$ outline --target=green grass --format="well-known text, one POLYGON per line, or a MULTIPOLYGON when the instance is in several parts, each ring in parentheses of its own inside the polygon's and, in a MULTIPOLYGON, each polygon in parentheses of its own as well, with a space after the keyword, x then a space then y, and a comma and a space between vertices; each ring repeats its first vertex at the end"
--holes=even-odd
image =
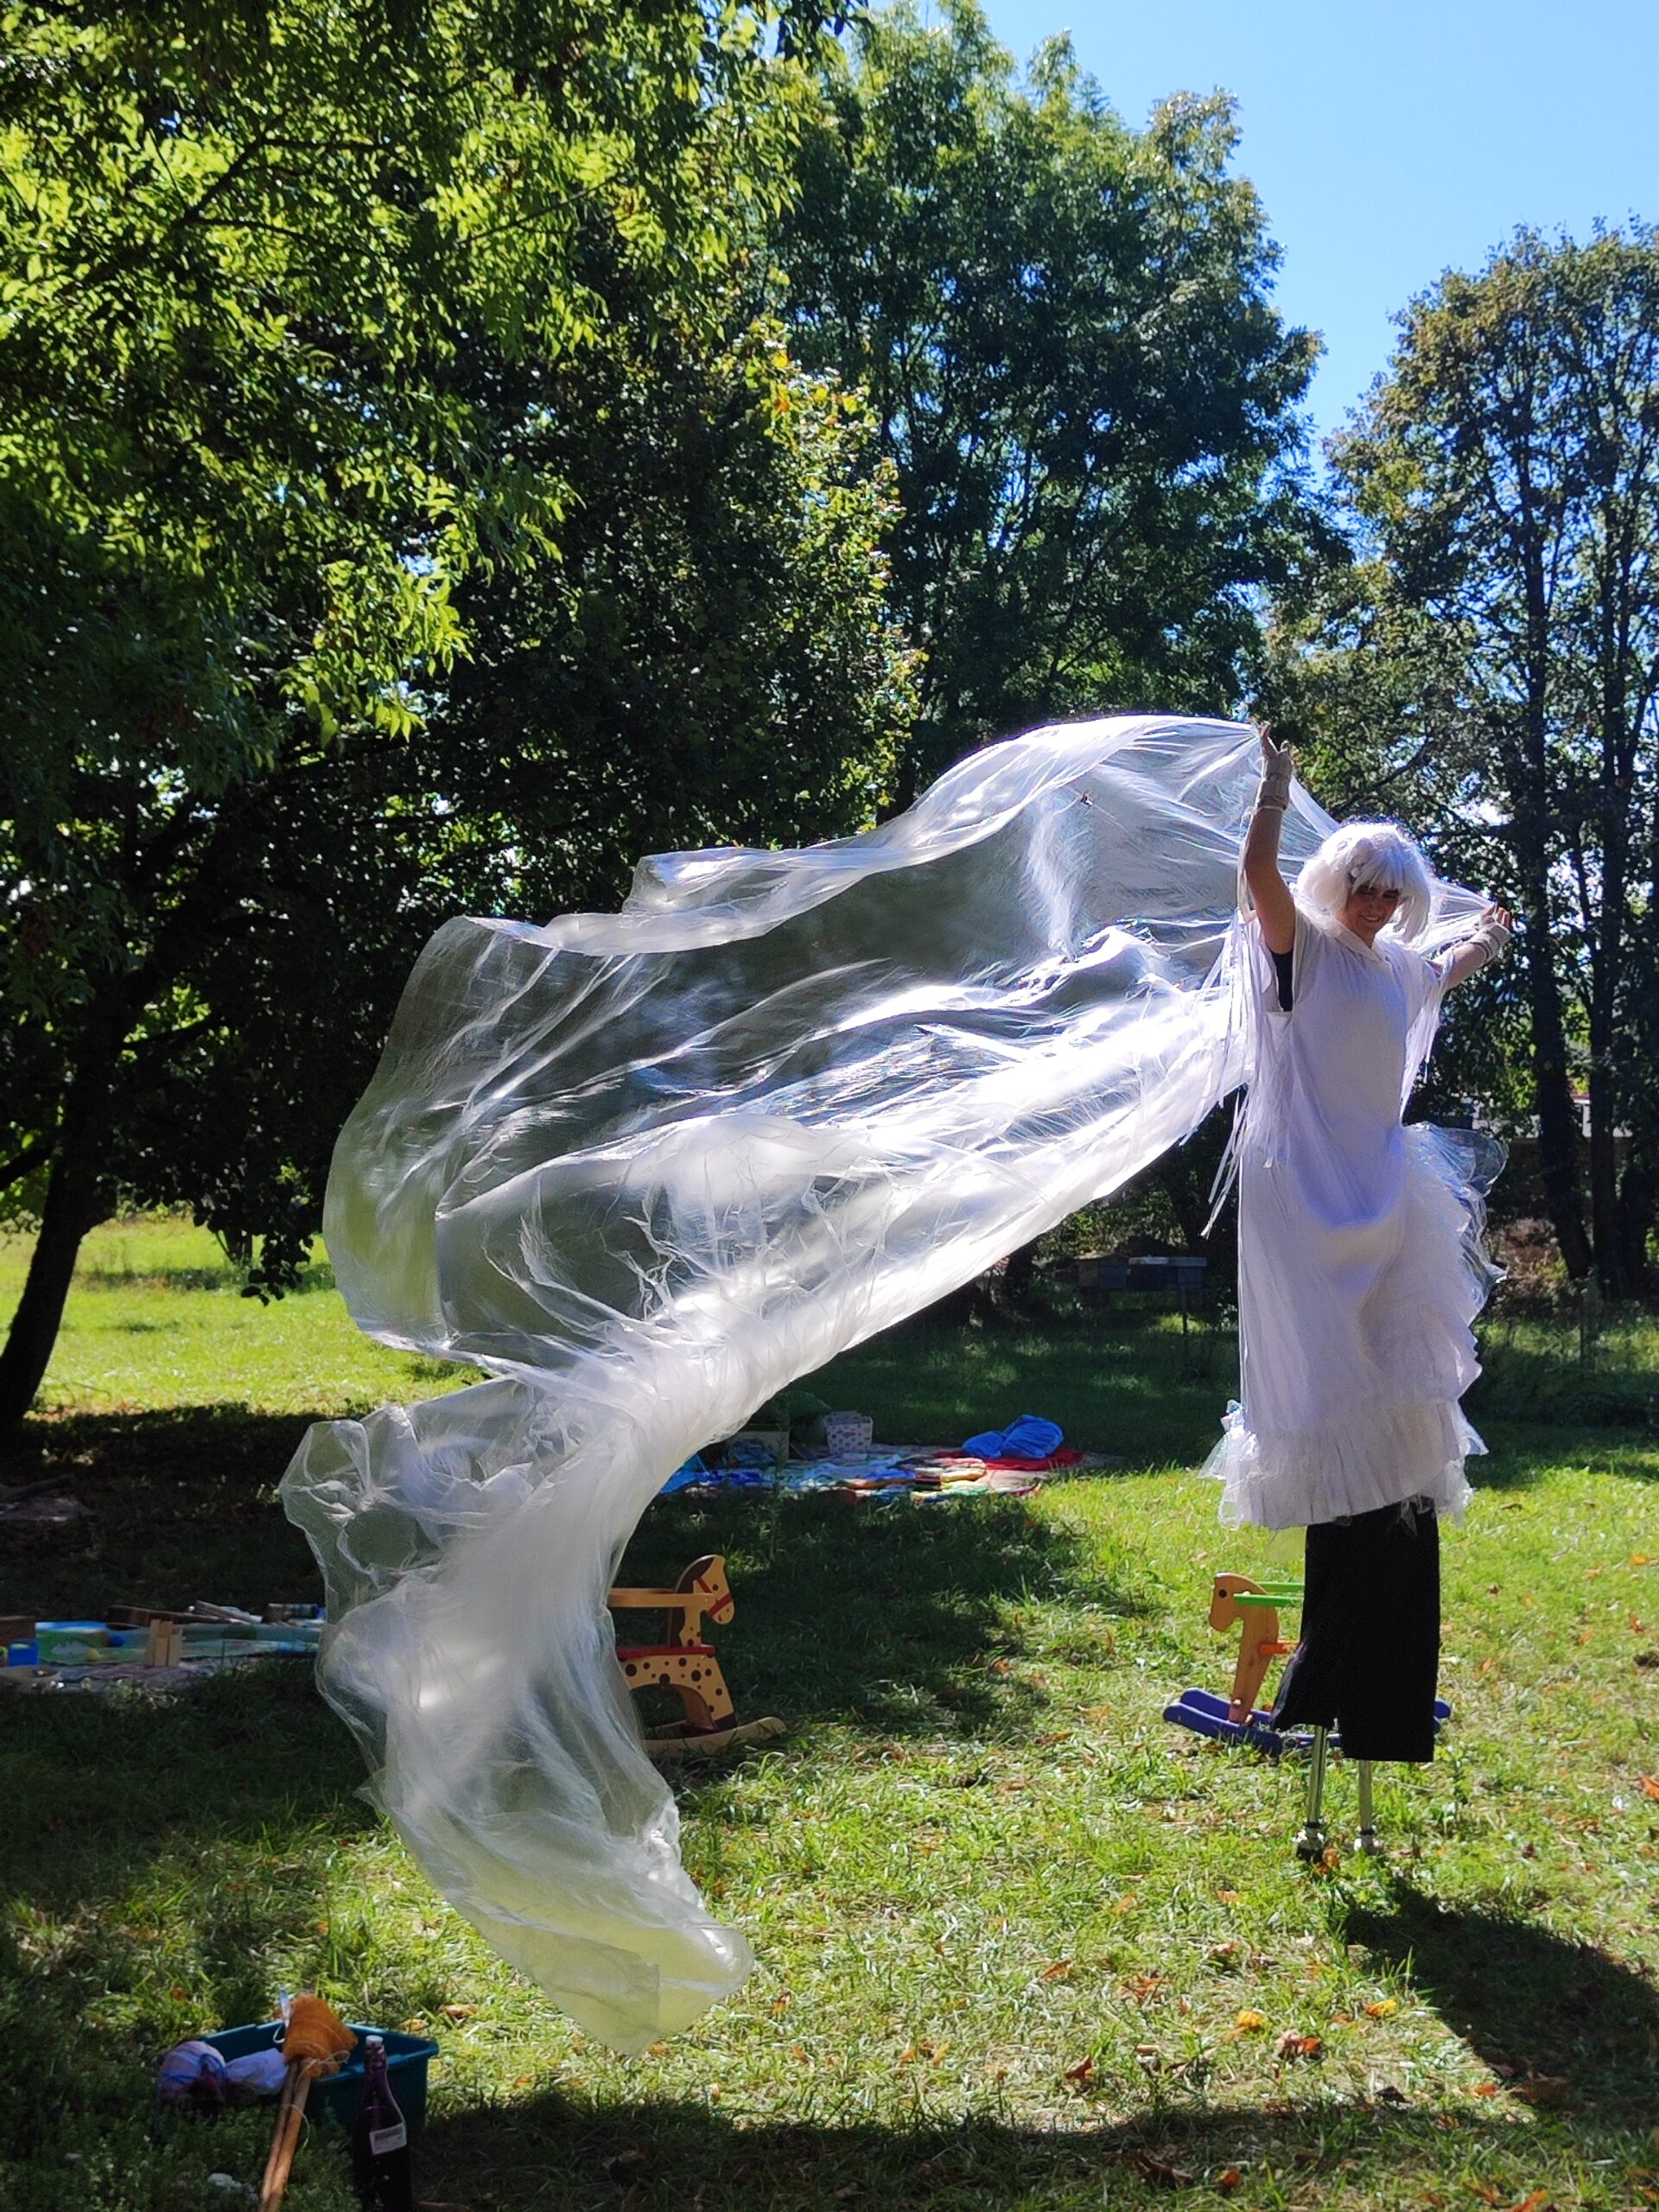
MULTIPOLYGON (((652 1577, 709 1548, 728 1554, 739 1610, 719 1641, 741 1708, 790 1720, 779 1743, 677 1779, 690 1871, 760 1955, 746 1992, 669 2045, 630 2063, 594 2046, 497 1961, 435 1895, 359 1796, 357 1755, 298 1666, 275 1665, 163 1704, 121 1694, 20 1699, 0 1709, 0 2207, 6 2212, 181 2212, 232 2201, 205 2180, 213 2169, 257 2181, 270 2126, 263 2114, 153 2131, 147 2086, 156 2057, 178 2035, 262 2014, 279 1986, 315 1985, 354 2016, 428 2027, 442 2044, 417 2192, 429 2205, 766 2212, 775 2207, 1071 2208, 1181 2202, 1292 2209, 1545 2204, 1633 2212, 1659 2190, 1659 1802, 1642 1786, 1657 1772, 1659 1447, 1642 1428, 1510 1420, 1496 1388, 1479 1414, 1495 1448, 1465 1531, 1447 1539, 1446 1686, 1457 1716, 1431 1769, 1379 1770, 1390 1859, 1306 1873, 1290 1856, 1299 1777, 1171 1729, 1161 1707, 1186 1681, 1224 1683, 1231 1660, 1203 1624, 1211 1573, 1286 1561, 1286 1547, 1217 1529, 1213 1494, 1192 1477, 1230 1385, 1229 1340, 1149 1317, 1078 1315, 1024 1331, 909 1329, 838 1362, 821 1395, 878 1412, 883 1433, 943 1438, 1022 1410, 1048 1412, 1122 1468, 1019 1501, 855 1507, 822 1499, 665 1500, 645 1516, 626 1571, 652 1577)), ((430 1370, 353 1344, 327 1286, 264 1313, 204 1276, 212 1250, 168 1224, 96 1240, 42 1417, 0 1480, 45 1466, 93 1508, 76 1531, 0 1535, 0 1606, 47 1611, 116 1599, 310 1595, 310 1569, 271 1499, 301 1415, 442 1387, 430 1370), (120 1318, 160 1321, 114 1347, 120 1318)), ((296 2171, 295 2212, 330 2212, 351 2201, 332 2152, 311 2143, 296 2171)), ((1540 1337, 1534 1379, 1571 1364, 1540 1337)), ((1351 1777, 1336 1773, 1337 1832, 1351 1815, 1351 1777)))
MULTIPOLYGON (((215 1238, 182 1220, 151 1217, 106 1224, 87 1240, 40 1403, 42 1412, 149 1413, 178 1408, 234 1407, 268 1414, 346 1413, 450 1388, 456 1370, 442 1363, 385 1350, 363 1337, 352 1323, 325 1262, 310 1267, 299 1293, 267 1305, 240 1295, 235 1275, 215 1238)), ((21 1291, 30 1246, 23 1236, 0 1234, 0 1313, 8 1318, 21 1291)))

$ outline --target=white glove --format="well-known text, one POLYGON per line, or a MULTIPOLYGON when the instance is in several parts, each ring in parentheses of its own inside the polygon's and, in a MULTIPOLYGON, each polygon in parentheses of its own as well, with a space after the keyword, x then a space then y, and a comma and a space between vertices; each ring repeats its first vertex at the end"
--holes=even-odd
POLYGON ((1484 966, 1504 957, 1511 947, 1512 931, 1507 910, 1494 906, 1486 910, 1478 928, 1471 932, 1466 942, 1470 947, 1479 949, 1483 956, 1481 964, 1484 966))
POLYGON ((1274 743, 1268 725, 1259 728, 1262 754, 1262 771, 1255 801, 1255 811, 1266 809, 1285 811, 1288 805, 1294 765, 1291 747, 1274 743))

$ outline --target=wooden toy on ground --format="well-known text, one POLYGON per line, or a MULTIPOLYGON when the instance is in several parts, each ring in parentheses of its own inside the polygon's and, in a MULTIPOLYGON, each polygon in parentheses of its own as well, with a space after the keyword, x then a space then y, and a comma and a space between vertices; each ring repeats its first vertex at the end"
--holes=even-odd
MULTIPOLYGON (((1286 1749, 1309 1752, 1309 1767, 1304 1823, 1294 1845, 1299 1857, 1309 1861, 1322 1861, 1329 1847, 1321 1814, 1329 1750, 1341 1748, 1339 1738, 1323 1726, 1289 1734, 1274 1728, 1270 1707, 1255 1704, 1272 1660, 1288 1656, 1295 1647, 1280 1636, 1280 1611, 1301 1605, 1303 1585, 1288 1578, 1261 1585, 1243 1575, 1224 1573, 1214 1576, 1208 1624, 1219 1633, 1238 1625, 1241 1638, 1229 1698, 1192 1687, 1165 1709, 1165 1719, 1218 1741, 1249 1745, 1276 1759, 1286 1749)), ((1359 1820, 1355 1847, 1367 1854, 1381 1853, 1374 1821, 1372 1760, 1356 1760, 1359 1820)), ((1438 1699, 1434 1707, 1437 1725, 1450 1716, 1450 1706, 1438 1699)))
POLYGON ((784 1723, 774 1716, 741 1725, 715 1649, 704 1638, 704 1620, 724 1625, 732 1617, 735 1606, 721 1556, 710 1554, 689 1565, 672 1589, 620 1587, 610 1591, 607 1604, 618 1611, 655 1611, 666 1614, 665 1642, 652 1644, 619 1643, 616 1656, 630 1690, 669 1688, 680 1696, 684 1719, 664 1727, 647 1738, 645 1749, 654 1756, 679 1756, 690 1751, 711 1752, 734 1745, 767 1739, 784 1732, 784 1723))
POLYGON ((1294 1647, 1281 1637, 1279 1611, 1300 1605, 1302 1585, 1287 1579, 1263 1585, 1237 1573, 1219 1573, 1214 1577, 1209 1620, 1211 1629, 1222 1633, 1237 1624, 1241 1638, 1229 1698, 1199 1688, 1190 1688, 1164 1711, 1166 1719, 1223 1742, 1248 1743, 1275 1758, 1285 1749, 1286 1738, 1272 1726, 1270 1711, 1255 1704, 1272 1659, 1287 1656, 1294 1647))

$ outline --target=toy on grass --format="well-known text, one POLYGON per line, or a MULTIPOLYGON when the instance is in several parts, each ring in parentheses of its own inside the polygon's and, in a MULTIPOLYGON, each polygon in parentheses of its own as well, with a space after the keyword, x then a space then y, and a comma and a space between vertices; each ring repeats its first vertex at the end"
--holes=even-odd
MULTIPOLYGON (((1341 1745, 1328 1729, 1316 1726, 1310 1732, 1284 1733, 1274 1727, 1270 1709, 1255 1704, 1270 1663, 1296 1648, 1280 1636, 1280 1611, 1301 1605, 1303 1585, 1288 1578, 1262 1585, 1237 1573, 1215 1575, 1208 1624, 1218 1633, 1239 1626, 1239 1648, 1229 1699, 1200 1688, 1188 1688, 1164 1711, 1166 1719, 1216 1740, 1249 1745, 1275 1758, 1287 1749, 1308 1751, 1309 1764, 1304 1822, 1294 1846, 1299 1857, 1309 1861, 1321 1860, 1329 1845, 1322 1817, 1329 1749, 1341 1745)), ((1356 1760, 1359 1822, 1355 1847, 1370 1856, 1381 1853, 1375 1827, 1372 1760, 1356 1760)), ((1449 1716, 1450 1706, 1437 1699, 1434 1710, 1437 1725, 1449 1716)))
POLYGON ((1166 1719, 1225 1743, 1247 1743, 1276 1758, 1287 1741, 1272 1725, 1270 1712, 1255 1702, 1271 1662, 1294 1648, 1280 1637, 1280 1610, 1300 1605, 1302 1585, 1288 1580, 1262 1586, 1240 1574, 1221 1573, 1214 1576, 1209 1625, 1218 1633, 1239 1625, 1240 1639, 1230 1697, 1199 1688, 1188 1688, 1164 1712, 1166 1719))
POLYGON ((689 1565, 673 1589, 619 1587, 609 1592, 607 1603, 616 1611, 657 1611, 666 1613, 666 1642, 652 1644, 618 1644, 616 1656, 630 1690, 664 1688, 677 1691, 683 1707, 683 1720, 665 1726, 646 1740, 646 1751, 659 1756, 677 1756, 691 1750, 707 1752, 773 1737, 784 1732, 784 1722, 773 1717, 739 1725, 734 1701, 713 1646, 704 1640, 704 1619, 724 1625, 735 1608, 722 1557, 710 1554, 689 1565))

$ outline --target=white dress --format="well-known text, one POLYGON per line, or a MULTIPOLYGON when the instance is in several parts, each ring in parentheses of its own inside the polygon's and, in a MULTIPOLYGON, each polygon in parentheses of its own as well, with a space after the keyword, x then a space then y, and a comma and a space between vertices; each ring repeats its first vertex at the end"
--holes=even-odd
POLYGON ((1297 909, 1291 1012, 1280 1009, 1275 974, 1254 920, 1244 924, 1253 1069, 1239 1135, 1239 1294, 1243 1403, 1231 1408, 1205 1472, 1223 1483, 1222 1519, 1280 1529, 1336 1520, 1421 1495, 1456 1517, 1470 1497, 1464 1459, 1484 1449, 1458 1402, 1479 1370, 1471 1327, 1494 1274, 1480 1248, 1481 1199, 1469 1176, 1471 1139, 1425 1125, 1402 1127, 1402 1108, 1433 1040, 1443 987, 1442 970, 1388 931, 1370 948, 1338 920, 1297 909))

